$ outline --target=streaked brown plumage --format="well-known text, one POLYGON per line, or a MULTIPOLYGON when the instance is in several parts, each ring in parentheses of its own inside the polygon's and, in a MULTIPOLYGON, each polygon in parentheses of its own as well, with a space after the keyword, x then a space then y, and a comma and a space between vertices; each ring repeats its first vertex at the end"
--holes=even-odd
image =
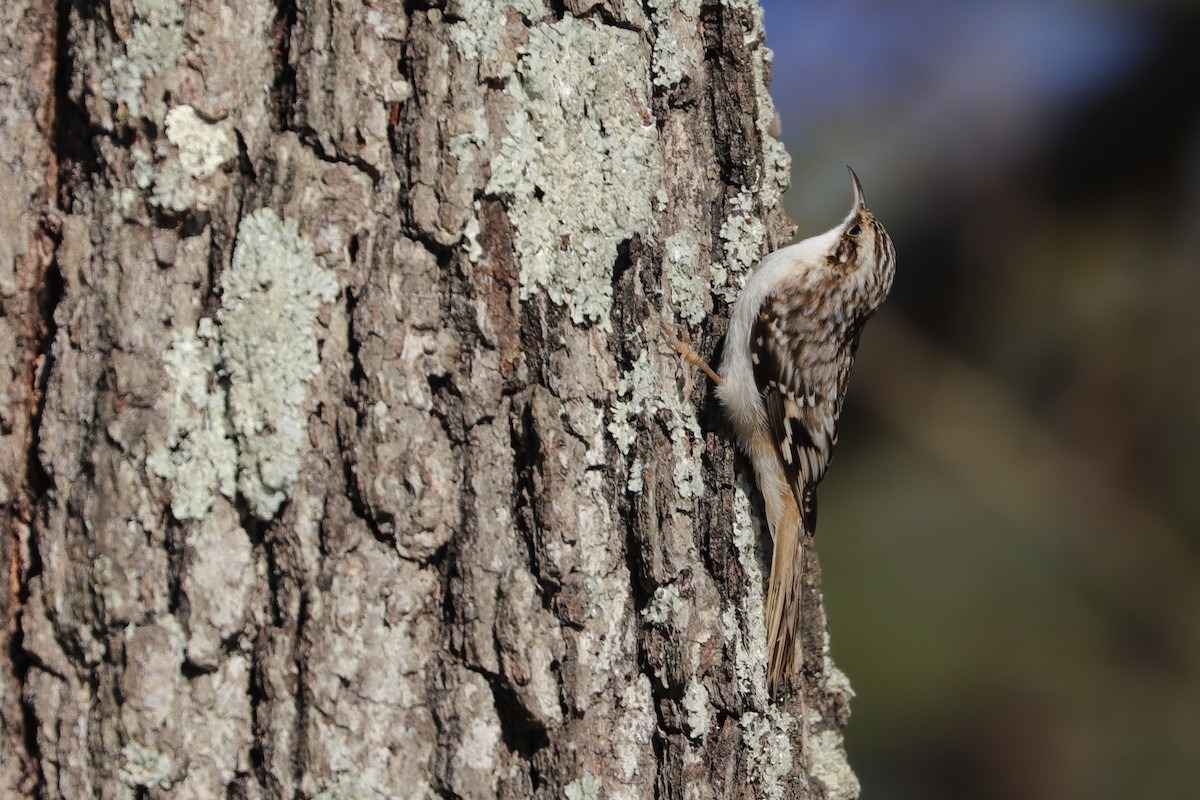
POLYGON ((731 420, 739 443, 752 460, 775 545, 766 606, 769 654, 767 683, 774 696, 796 670, 801 604, 803 548, 816 529, 816 488, 830 464, 849 375, 863 326, 885 299, 894 277, 895 252, 889 236, 865 204, 860 183, 851 169, 855 204, 846 219, 833 229, 768 255, 749 277, 734 306, 720 371, 718 394, 731 420))

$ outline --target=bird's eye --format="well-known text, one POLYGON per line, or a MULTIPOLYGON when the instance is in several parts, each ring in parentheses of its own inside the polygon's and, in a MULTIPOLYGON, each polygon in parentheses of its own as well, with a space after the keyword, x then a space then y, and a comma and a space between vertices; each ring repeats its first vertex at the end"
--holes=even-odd
POLYGON ((848 236, 857 237, 861 234, 861 226, 858 224, 856 224, 847 231, 848 236))

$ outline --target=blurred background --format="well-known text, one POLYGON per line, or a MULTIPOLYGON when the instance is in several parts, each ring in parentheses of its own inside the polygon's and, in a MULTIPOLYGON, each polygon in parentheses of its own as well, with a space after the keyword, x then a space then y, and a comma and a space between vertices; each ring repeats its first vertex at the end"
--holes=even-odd
POLYGON ((843 217, 851 200, 844 164, 853 165, 899 253, 892 299, 864 334, 835 463, 821 490, 820 552, 834 656, 858 692, 847 737, 866 800, 1179 800, 1200 798, 1200 244, 1200 10, 1185 2, 807 2, 764 0, 769 45, 775 52, 773 92, 794 167, 788 207, 802 237, 826 230, 843 217))

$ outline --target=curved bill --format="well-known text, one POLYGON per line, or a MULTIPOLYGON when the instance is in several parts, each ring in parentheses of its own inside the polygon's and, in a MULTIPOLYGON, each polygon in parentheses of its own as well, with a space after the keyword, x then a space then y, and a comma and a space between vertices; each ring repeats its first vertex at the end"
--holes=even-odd
POLYGON ((857 175, 851 167, 847 164, 847 169, 853 182, 854 200, 853 210, 858 211, 866 209, 867 207, 862 187, 857 175))

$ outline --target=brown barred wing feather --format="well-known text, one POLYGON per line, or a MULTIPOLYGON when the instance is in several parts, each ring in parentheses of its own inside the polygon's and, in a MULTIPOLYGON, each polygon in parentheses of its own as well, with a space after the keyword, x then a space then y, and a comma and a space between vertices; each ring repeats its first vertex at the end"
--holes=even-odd
POLYGON ((815 488, 823 476, 828 463, 834 434, 825 418, 823 399, 818 390, 803 383, 804 338, 783 326, 776 298, 768 298, 762 306, 751 333, 751 355, 756 384, 764 399, 768 425, 783 469, 801 512, 804 530, 810 535, 815 534, 816 516, 815 488))

